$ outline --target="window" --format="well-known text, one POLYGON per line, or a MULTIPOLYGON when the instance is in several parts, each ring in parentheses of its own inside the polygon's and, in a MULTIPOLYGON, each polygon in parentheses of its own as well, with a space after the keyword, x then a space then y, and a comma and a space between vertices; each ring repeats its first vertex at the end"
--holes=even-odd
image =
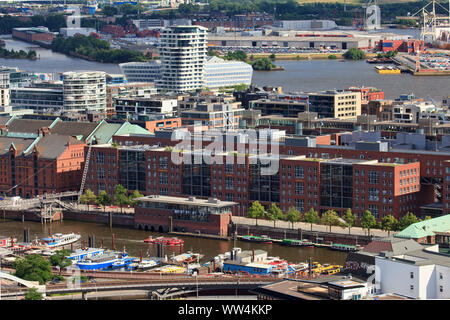
POLYGON ((305 168, 296 166, 295 169, 295 178, 303 179, 304 177, 304 169, 305 168))
POLYGON ((439 286, 439 289, 442 294, 443 291, 443 286, 439 286))
POLYGON ((410 278, 413 279, 414 277, 414 272, 410 272, 410 278))
POLYGON ((443 277, 442 273, 441 272, 439 275, 439 279, 441 279, 442 281, 443 277))
POLYGON ((296 182, 295 185, 295 194, 298 195, 303 195, 304 193, 304 184, 299 182, 296 182))
POLYGON ((373 184, 377 184, 379 181, 379 173, 376 171, 369 171, 369 183, 373 184))
POLYGON ((231 177, 226 177, 225 182, 226 185, 225 186, 226 189, 231 190, 234 188, 234 179, 231 177))
POLYGON ((295 199, 295 209, 301 212, 305 211, 304 210, 304 200, 302 199, 295 199))
POLYGON ((104 164, 104 152, 97 152, 97 163, 102 164, 104 164))
POLYGON ((167 172, 160 172, 159 175, 159 183, 162 184, 168 184, 168 176, 167 172))
POLYGON ((414 290, 414 286, 412 285, 410 285, 410 290, 414 290))
POLYGON ((163 169, 167 169, 168 165, 168 158, 164 156, 165 157, 159 157, 159 168, 163 169))

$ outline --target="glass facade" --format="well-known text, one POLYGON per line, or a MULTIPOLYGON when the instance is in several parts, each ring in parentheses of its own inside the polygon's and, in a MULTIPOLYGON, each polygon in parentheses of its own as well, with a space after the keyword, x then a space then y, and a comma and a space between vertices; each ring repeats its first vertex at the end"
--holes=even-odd
POLYGON ((261 172, 262 168, 271 166, 269 164, 261 164, 258 160, 258 164, 250 164, 249 169, 249 184, 250 200, 253 201, 280 202, 280 184, 279 171, 273 175, 262 175, 261 172))
POLYGON ((320 177, 321 181, 320 191, 321 199, 321 206, 327 207, 346 208, 352 208, 353 186, 353 169, 351 164, 335 163, 324 163, 321 167, 320 177))
POLYGON ((124 150, 119 150, 119 183, 127 189, 131 191, 138 190, 141 192, 146 192, 146 175, 145 168, 146 170, 145 151, 124 150))
POLYGON ((194 155, 191 159, 191 164, 187 164, 183 163, 182 167, 182 193, 185 195, 198 196, 202 196, 207 197, 211 196, 211 169, 210 165, 204 163, 200 164, 194 164, 194 155))

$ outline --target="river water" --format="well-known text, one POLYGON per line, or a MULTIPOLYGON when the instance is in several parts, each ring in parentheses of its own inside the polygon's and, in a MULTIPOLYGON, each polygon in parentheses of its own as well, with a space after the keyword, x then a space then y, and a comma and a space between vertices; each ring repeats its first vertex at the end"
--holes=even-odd
MULTIPOLYGON (((43 224, 36 222, 25 221, 25 222, 5 220, 0 219, 0 236, 15 236, 19 242, 23 241, 23 232, 24 228, 30 228, 30 239, 41 238, 56 233, 67 233, 74 232, 82 235, 81 241, 88 244, 88 237, 94 235, 95 247, 101 247, 103 241, 105 248, 112 249, 112 234, 114 234, 115 242, 115 248, 118 250, 125 248, 130 255, 138 257, 141 249, 144 257, 149 256, 156 256, 156 246, 144 243, 143 240, 150 235, 153 237, 160 236, 167 236, 167 234, 124 228, 111 228, 102 224, 70 221, 54 222, 51 224, 43 224)), ((205 262, 218 254, 228 251, 234 247, 239 247, 244 250, 257 249, 261 249, 267 251, 269 256, 276 256, 287 259, 290 262, 305 262, 311 257, 315 261, 322 263, 334 263, 342 265, 345 261, 347 254, 343 252, 336 251, 323 248, 299 248, 283 246, 278 244, 259 244, 240 241, 228 241, 178 236, 184 240, 183 252, 191 251, 205 255, 201 262, 205 262)), ((169 256, 180 253, 180 247, 165 247, 166 254, 169 256)))
MULTIPOLYGON (((378 74, 372 65, 362 61, 326 60, 303 60, 301 61, 276 61, 277 65, 284 67, 285 71, 273 71, 269 72, 257 71, 253 72, 253 84, 260 86, 282 86, 285 92, 300 92, 336 89, 343 89, 353 86, 372 86, 385 91, 387 98, 392 99, 396 98, 401 94, 409 94, 413 92, 416 96, 439 101, 450 94, 450 78, 445 76, 413 76, 409 74, 389 75, 378 74)), ((2 37, 6 42, 6 49, 27 50, 31 45, 41 59, 35 61, 16 59, 0 59, 0 64, 12 67, 18 67, 23 70, 45 73, 54 73, 75 70, 97 70, 109 73, 121 73, 119 66, 115 64, 104 64, 66 56, 55 52, 6 37, 2 37)), ((418 31, 407 29, 391 30, 384 30, 401 34, 414 34, 418 31)))

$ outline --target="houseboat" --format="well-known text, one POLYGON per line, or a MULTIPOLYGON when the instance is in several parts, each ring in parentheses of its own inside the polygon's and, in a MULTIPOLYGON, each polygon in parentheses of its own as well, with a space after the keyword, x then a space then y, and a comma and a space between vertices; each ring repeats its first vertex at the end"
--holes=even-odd
POLYGON ((267 244, 271 244, 272 243, 272 239, 271 239, 266 235, 259 236, 249 235, 244 235, 246 236, 242 236, 240 240, 250 242, 263 243, 267 244))
POLYGON ((78 261, 76 264, 81 270, 102 270, 106 269, 111 268, 113 264, 123 258, 129 255, 125 252, 110 251, 103 254, 94 256, 78 261))
POLYGON ((67 260, 68 259, 76 261, 80 261, 86 258, 88 258, 99 255, 104 254, 105 250, 100 248, 88 248, 84 249, 76 249, 71 255, 67 256, 67 260))
POLYGON ((314 247, 314 243, 309 241, 304 240, 292 239, 283 239, 281 243, 282 245, 300 247, 314 247))
POLYGON ((356 251, 361 250, 361 246, 352 245, 348 245, 344 244, 333 243, 331 247, 330 248, 334 250, 350 252, 352 252, 356 251))

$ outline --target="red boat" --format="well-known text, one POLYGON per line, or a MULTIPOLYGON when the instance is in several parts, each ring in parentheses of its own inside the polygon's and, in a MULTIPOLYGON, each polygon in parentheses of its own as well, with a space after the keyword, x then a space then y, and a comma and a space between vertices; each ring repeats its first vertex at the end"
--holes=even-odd
POLYGON ((173 237, 175 238, 162 237, 152 238, 150 235, 148 238, 144 240, 145 243, 156 244, 160 244, 168 246, 183 245, 184 243, 184 241, 180 239, 173 237))

